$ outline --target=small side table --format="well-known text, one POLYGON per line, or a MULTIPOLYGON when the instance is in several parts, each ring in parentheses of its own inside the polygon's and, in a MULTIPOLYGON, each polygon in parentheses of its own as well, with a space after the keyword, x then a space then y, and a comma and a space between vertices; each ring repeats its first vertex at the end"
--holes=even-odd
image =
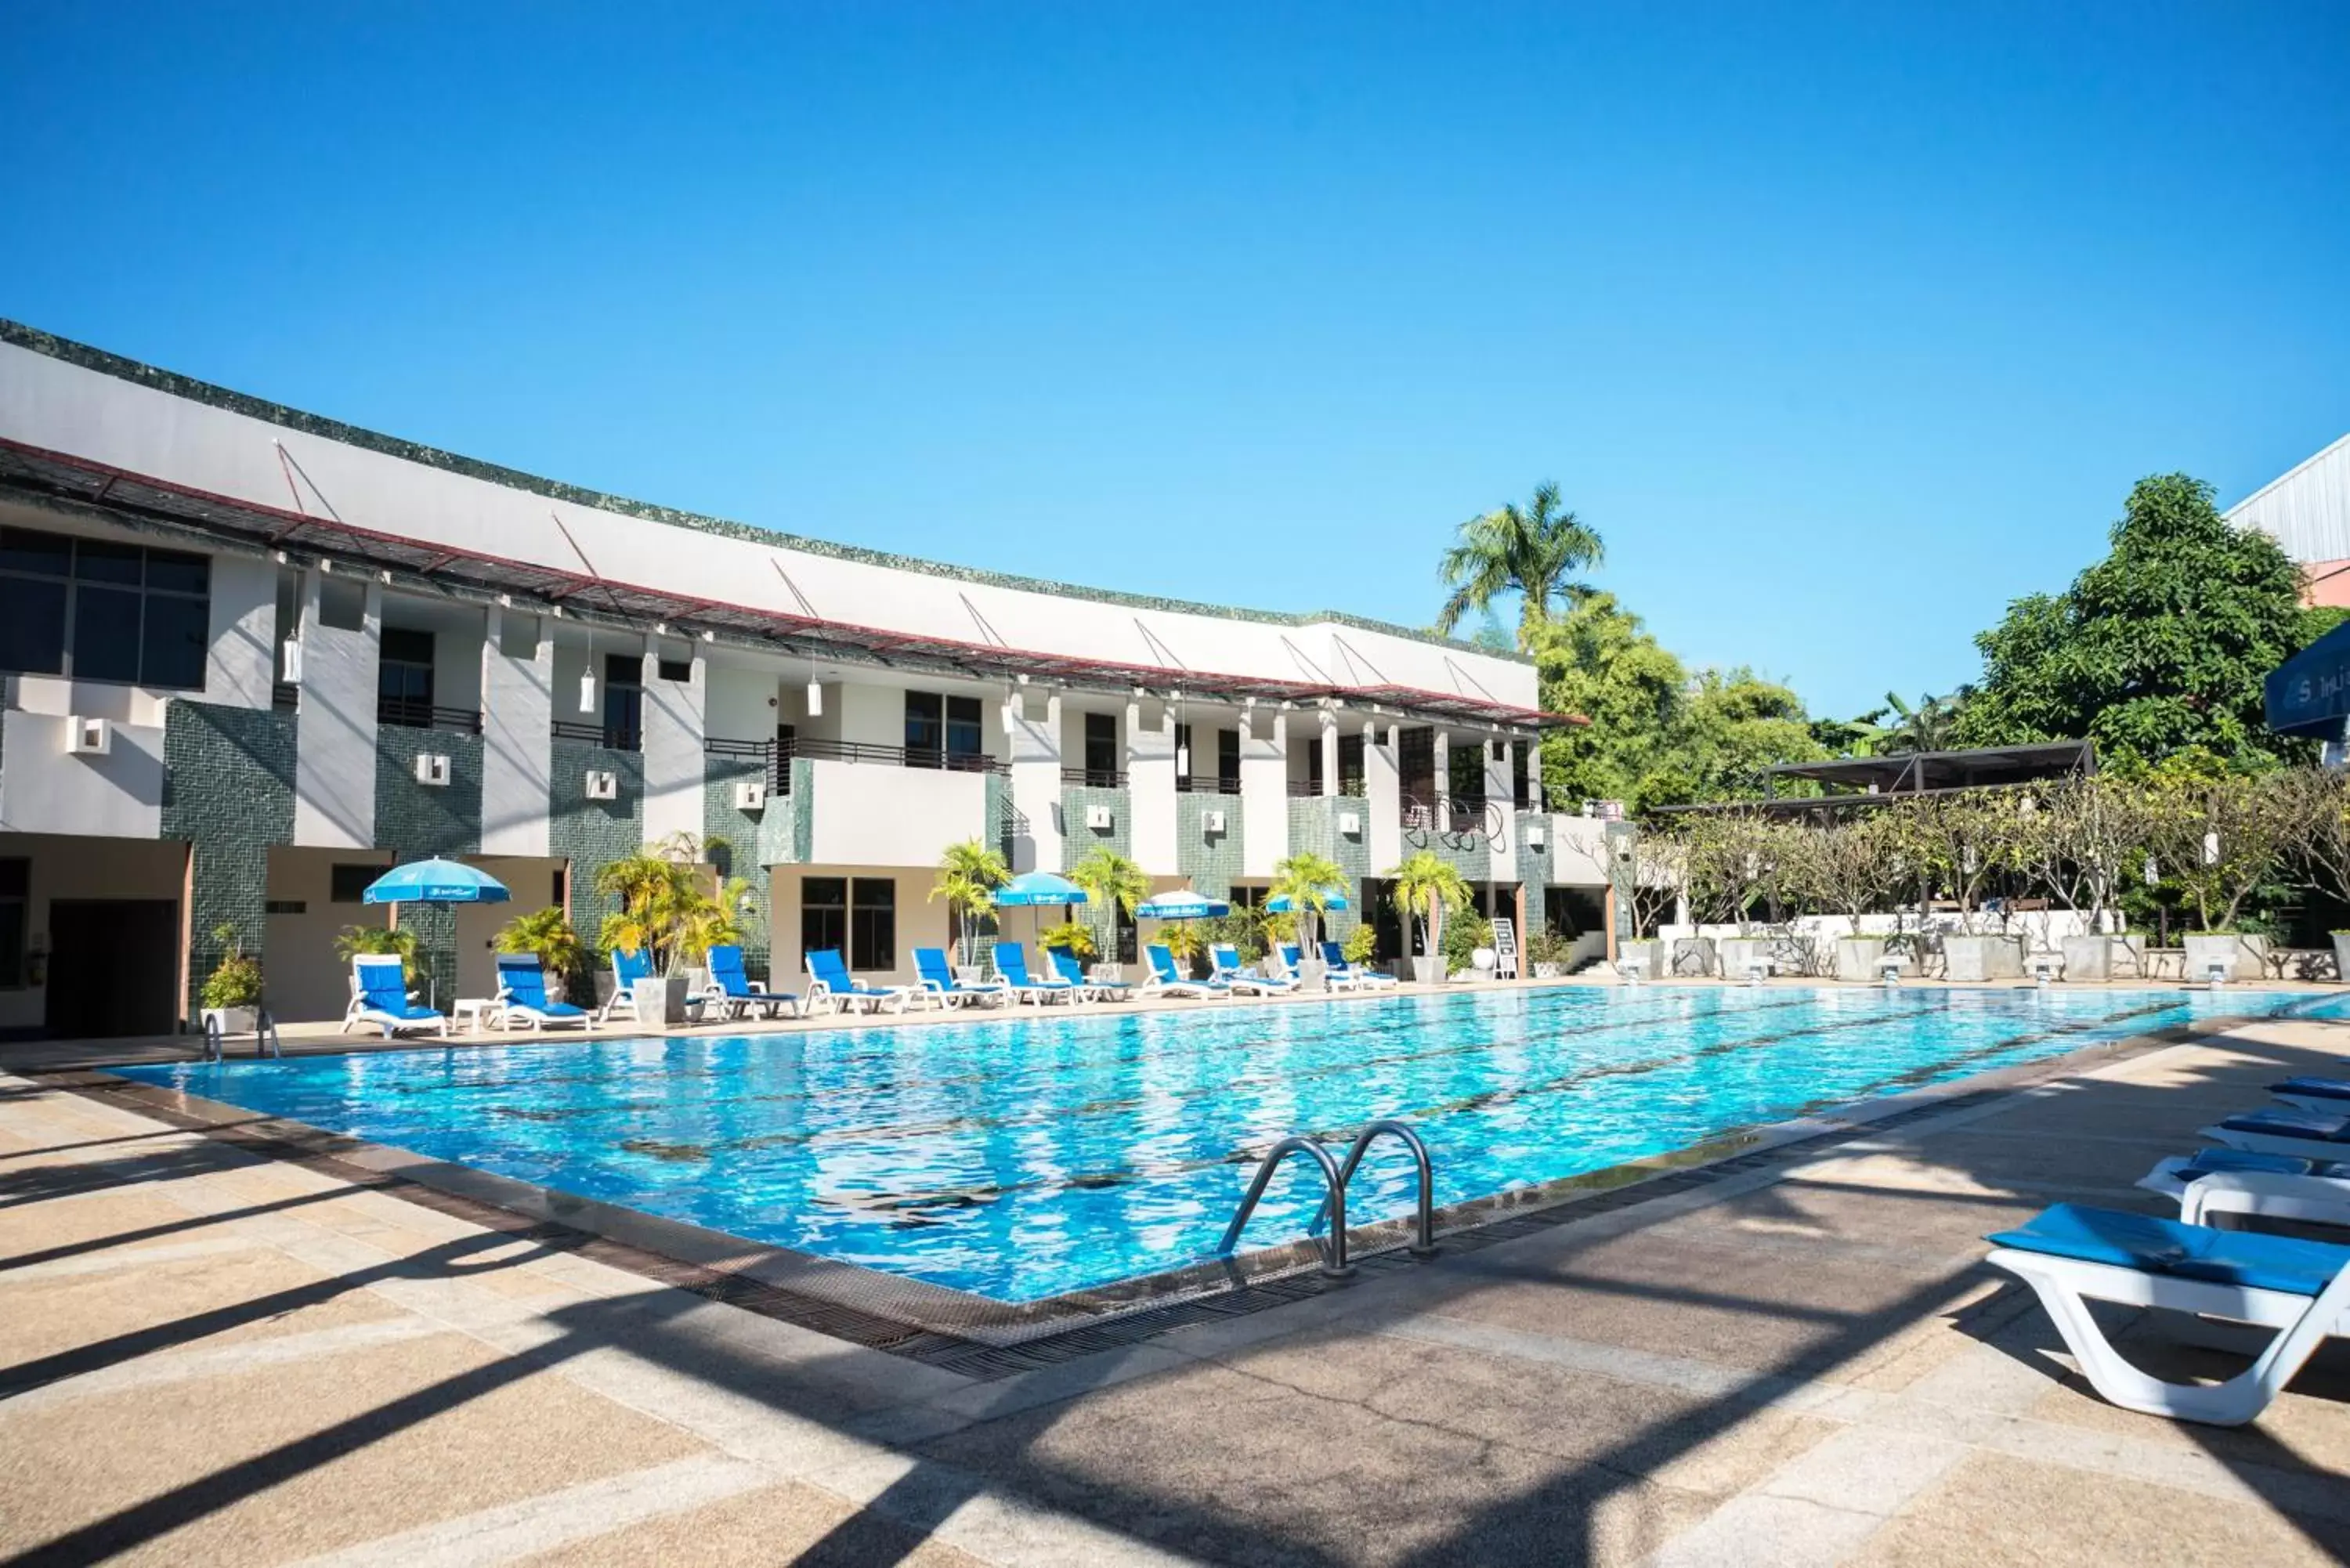
POLYGON ((502 1010, 495 999, 466 998, 458 1000, 452 1003, 451 1017, 452 1024, 469 1033, 484 1032, 501 1023, 502 1010))

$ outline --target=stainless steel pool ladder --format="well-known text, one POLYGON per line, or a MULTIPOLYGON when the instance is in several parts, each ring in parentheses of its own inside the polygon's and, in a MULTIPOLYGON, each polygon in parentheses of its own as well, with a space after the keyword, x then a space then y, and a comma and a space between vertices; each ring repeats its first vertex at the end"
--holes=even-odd
POLYGON ((1312 1137, 1295 1135, 1281 1141, 1263 1158, 1217 1250, 1220 1255, 1231 1255, 1275 1169, 1289 1155, 1305 1153, 1320 1168, 1326 1182, 1326 1198, 1308 1231, 1309 1236, 1318 1233, 1326 1221, 1330 1231, 1321 1271, 1328 1277, 1344 1278, 1355 1272, 1347 1255, 1347 1189, 1368 1146, 1384 1131, 1402 1140, 1414 1158, 1418 1185, 1415 1236, 1409 1249, 1414 1256, 1424 1257, 1434 1254, 1431 1161, 1423 1142, 1406 1122, 1385 1117, 1367 1124, 1355 1139, 1343 1163, 1334 1161, 1326 1149, 1312 1137))

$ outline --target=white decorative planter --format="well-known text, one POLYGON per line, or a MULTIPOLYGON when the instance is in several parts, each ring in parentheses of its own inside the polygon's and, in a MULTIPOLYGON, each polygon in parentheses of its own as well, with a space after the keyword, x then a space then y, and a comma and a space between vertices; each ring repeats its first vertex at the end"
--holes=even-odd
POLYGON ((1440 956, 1417 955, 1410 960, 1413 979, 1416 983, 1426 985, 1441 984, 1446 980, 1444 960, 1440 956))
POLYGON ((1721 975, 1726 980, 1743 981, 1747 979, 1753 964, 1772 960, 1775 944, 1772 940, 1762 938, 1723 938, 1717 942, 1721 975))
POLYGON ((2338 981, 2350 981, 2350 933, 2334 933, 2332 939, 2336 964, 2336 977, 2338 981))
POLYGON ((2208 981, 2213 961, 2229 964, 2228 978, 2238 981, 2258 981, 2264 977, 2268 941, 2264 937, 2222 933, 2188 934, 2183 940, 2186 956, 2186 978, 2191 981, 2208 981))
POLYGON ((1649 979, 1660 978, 1665 971, 1663 967, 1664 943, 1654 939, 1634 939, 1618 942, 1618 970, 1628 962, 1641 965, 1644 977, 1649 979))
POLYGON ((1560 977, 1560 967, 1556 962, 1536 961, 1532 966, 1532 974, 1534 979, 1543 980, 1555 979, 1560 977))
POLYGON ((1835 977, 1839 981, 1876 981, 1881 979, 1880 965, 1886 951, 1886 940, 1881 937, 1848 937, 1837 940, 1835 950, 1835 977))
POLYGON ((687 977, 680 975, 639 980, 631 986, 631 993, 639 1021, 647 1023, 681 1024, 686 1021, 686 1002, 690 988, 687 977))
POLYGON ((2064 962, 2064 977, 2068 982, 2104 981, 2112 980, 2116 967, 2117 939, 2106 935, 2078 935, 2064 937, 2060 943, 2064 962))
POLYGON ((1672 945, 1671 973, 1676 977, 1708 978, 1718 972, 1715 940, 1700 936, 1676 939, 1672 945))
POLYGON ((2023 972, 2021 940, 2012 937, 1951 934, 1942 939, 1946 979, 1953 982, 1979 982, 2020 978, 2023 972))
POLYGON ((258 1028, 259 1011, 256 1006, 202 1009, 201 1021, 207 1034, 216 1032, 224 1036, 252 1035, 258 1028))

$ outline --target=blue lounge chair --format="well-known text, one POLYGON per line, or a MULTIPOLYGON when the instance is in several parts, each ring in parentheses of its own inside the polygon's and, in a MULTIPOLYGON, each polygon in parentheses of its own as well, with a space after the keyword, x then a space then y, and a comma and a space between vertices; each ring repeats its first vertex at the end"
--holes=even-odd
POLYGON ((903 1012, 919 987, 871 987, 853 979, 837 950, 816 950, 804 955, 812 978, 803 1012, 812 1013, 820 1002, 832 1010, 858 1007, 869 1013, 889 1004, 903 1012))
POLYGON ((353 981, 356 993, 342 1026, 346 1033, 358 1022, 378 1025, 387 1040, 399 1033, 437 1030, 445 1036, 450 1033, 448 1018, 434 1009, 415 1005, 406 989, 403 961, 398 954, 359 955, 353 959, 353 981))
POLYGON ((1141 988, 1141 994, 1199 997, 1231 994, 1229 987, 1218 981, 1202 981, 1191 979, 1179 971, 1170 948, 1163 944, 1150 944, 1144 950, 1151 974, 1141 988))
POLYGON ((1087 977, 1081 962, 1073 951, 1061 948, 1046 948, 1045 952, 1055 974, 1078 988, 1082 998, 1088 995, 1094 1000, 1113 1000, 1127 995, 1131 989, 1123 980, 1108 980, 1087 977))
POLYGON ((614 982, 612 993, 598 1012, 598 1023, 609 1023, 616 1013, 624 1012, 631 1022, 641 1022, 634 1000, 633 988, 636 981, 653 978, 650 952, 615 949, 610 954, 614 982))
POLYGON ((754 1013, 772 1017, 800 1012, 799 999, 788 992, 769 992, 762 983, 749 980, 739 945, 719 945, 709 948, 704 955, 711 984, 698 998, 706 1012, 713 1011, 721 1017, 733 1018, 754 1013))
POLYGON ((537 954, 498 954, 495 962, 499 985, 497 1007, 501 1026, 510 1030, 519 1023, 527 1023, 534 1031, 554 1026, 587 1027, 591 1019, 586 1011, 568 1002, 554 1001, 547 994, 542 961, 537 954))
POLYGON ((1296 989, 1296 981, 1288 980, 1276 980, 1249 973, 1243 969, 1236 946, 1232 944, 1217 944, 1209 949, 1216 980, 1234 992, 1264 995, 1284 994, 1296 989))
POLYGON ((2350 1113, 2350 1079, 2308 1076, 2295 1076, 2269 1085, 2269 1092, 2284 1104, 2317 1116, 2341 1116, 2350 1113))
POLYGON ((1016 942, 1000 941, 993 944, 993 956, 997 974, 1017 1001, 1032 1002, 1041 1005, 1055 998, 1072 1002, 1076 999, 1077 988, 1066 979, 1056 976, 1040 980, 1031 976, 1023 945, 1016 942))
POLYGON ((2236 1149, 2321 1161, 2350 1160, 2350 1117, 2336 1114, 2312 1114, 2305 1111, 2263 1111, 2228 1117, 2215 1126, 2200 1129, 2201 1136, 2236 1149))
POLYGON ((1011 1000, 1010 988, 997 981, 963 982, 955 976, 944 949, 917 948, 914 951, 917 974, 921 989, 920 996, 933 999, 941 1009, 976 1002, 991 1004, 1011 1000))
POLYGON ((2032 1287, 2098 1393, 2116 1406, 2149 1414, 2219 1425, 2240 1425, 2253 1419, 2287 1384, 2327 1336, 2350 1334, 2350 1247, 2254 1232, 2221 1230, 2105 1210, 2058 1204, 2016 1230, 1992 1234, 1989 1263, 2016 1274, 2032 1287), (2104 1300, 2277 1330, 2246 1370, 2214 1386, 2164 1383, 2124 1361, 2087 1308, 2087 1300, 2104 1300))
POLYGON ((2162 1160, 2135 1185, 2177 1201, 2182 1222, 2207 1225, 2214 1213, 2234 1212, 2350 1227, 2350 1165, 2228 1148, 2205 1148, 2194 1156, 2162 1160))
POLYGON ((1370 989, 1391 987, 1399 983, 1394 976, 1353 964, 1345 959, 1341 944, 1331 940, 1319 943, 1327 972, 1335 981, 1342 980, 1347 984, 1370 989))

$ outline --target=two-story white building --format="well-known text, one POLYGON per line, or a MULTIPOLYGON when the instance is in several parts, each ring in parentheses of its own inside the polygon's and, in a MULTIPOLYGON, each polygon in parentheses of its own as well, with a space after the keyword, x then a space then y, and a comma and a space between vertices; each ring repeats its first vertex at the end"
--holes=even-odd
POLYGON ((943 849, 973 837, 999 846, 1016 869, 1065 869, 1097 845, 1131 856, 1159 885, 1247 898, 1293 850, 1326 853, 1357 880, 1356 908, 1391 924, 1378 875, 1420 846, 1447 856, 1520 923, 1596 921, 1606 876, 1600 825, 1544 811, 1532 753, 1544 725, 1528 663, 1340 614, 1284 615, 1159 600, 911 560, 600 495, 338 424, 0 321, 0 1032, 91 1036, 171 1029, 229 936, 264 959, 271 1006, 285 1022, 339 1016, 347 991, 332 946, 341 927, 381 921, 359 890, 394 861, 439 853, 481 864, 514 890, 514 906, 411 912, 448 993, 488 990, 490 934, 515 911, 561 902, 591 942, 605 908, 593 888, 599 867, 678 833, 723 844, 712 857, 750 882, 747 956, 789 987, 808 948, 840 947, 859 972, 910 977, 916 945, 944 945, 948 916, 930 894, 943 849))

